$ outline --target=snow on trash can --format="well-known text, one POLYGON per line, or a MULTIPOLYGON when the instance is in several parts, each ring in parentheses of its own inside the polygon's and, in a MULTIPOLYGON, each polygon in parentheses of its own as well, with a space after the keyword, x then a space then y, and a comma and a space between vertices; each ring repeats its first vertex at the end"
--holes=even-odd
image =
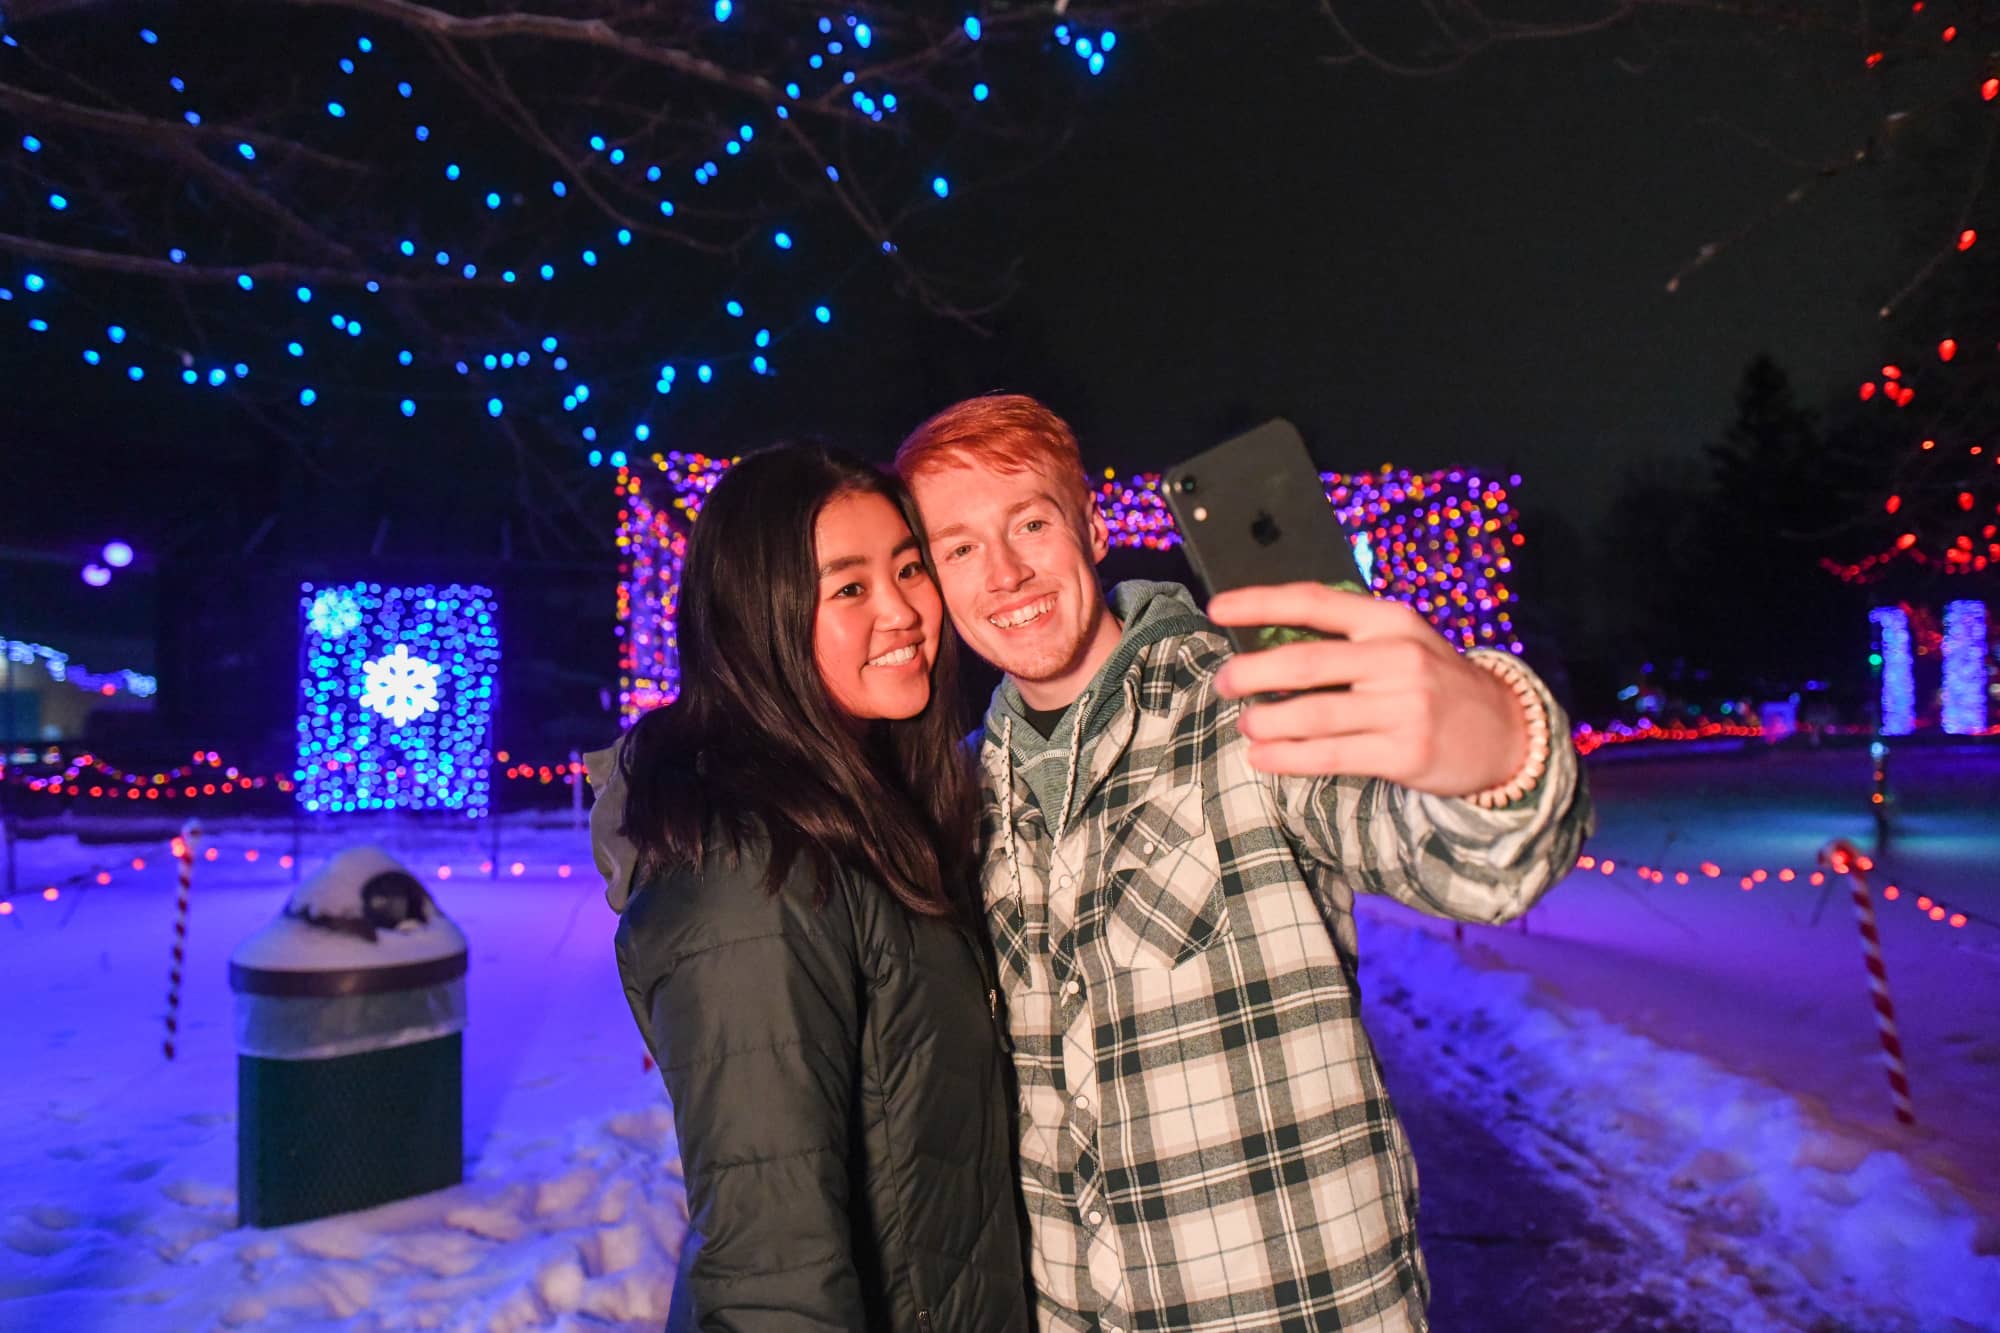
POLYGON ((466 1016, 467 942, 414 875, 379 848, 365 845, 342 852, 295 891, 280 915, 240 944, 230 960, 238 1052, 238 1189, 242 1224, 269 1228, 367 1207, 457 1184, 462 1178, 462 1032, 466 1016))

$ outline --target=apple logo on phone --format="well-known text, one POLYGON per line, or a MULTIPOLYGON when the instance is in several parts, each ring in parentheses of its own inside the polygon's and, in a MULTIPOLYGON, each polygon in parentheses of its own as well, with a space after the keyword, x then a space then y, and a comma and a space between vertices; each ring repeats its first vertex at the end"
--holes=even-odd
POLYGON ((1280 527, 1268 512, 1258 512, 1251 525, 1250 531, 1253 538, 1259 545, 1268 547, 1277 543, 1282 535, 1280 527))

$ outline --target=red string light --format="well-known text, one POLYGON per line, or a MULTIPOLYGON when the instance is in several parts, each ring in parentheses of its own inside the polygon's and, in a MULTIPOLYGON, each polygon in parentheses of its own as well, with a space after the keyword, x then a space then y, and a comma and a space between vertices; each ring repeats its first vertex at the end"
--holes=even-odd
MULTIPOLYGON (((1950 574, 1979 573, 2000 562, 2000 542, 1993 542, 1989 533, 1984 545, 1970 534, 1960 532, 1941 539, 1932 535, 1920 545, 1916 533, 1903 533, 1890 549, 1850 562, 1823 558, 1822 566, 1848 583, 1867 583, 1881 576, 1889 562, 1903 558, 1928 570, 1950 574)), ((1902 367, 1893 363, 1880 367, 1880 381, 1863 382, 1858 391, 1861 402, 1884 400, 1906 409, 1915 398, 1917 389, 1907 381, 1902 367)), ((1958 361, 1961 345, 1955 337, 1943 337, 1934 344, 1939 365, 1952 365, 1958 361)), ((1977 230, 1963 226, 1949 241, 1958 253, 1966 253, 1978 242, 1977 230)), ((1981 98, 1988 103, 2000 97, 2000 77, 1989 76, 1978 85, 1981 98)), ((1971 512, 1977 502, 1968 490, 1957 495, 1960 512, 1971 512)), ((1955 41, 1957 26, 1946 26, 1940 36, 1945 43, 1955 41)), ((1900 497, 1891 496, 1884 508, 1893 515, 1900 507, 1900 497)), ((1919 446, 1924 453, 1936 451, 1936 439, 1925 438, 1919 446)), ((1972 458, 1982 457, 1983 445, 1970 445, 1966 452, 1972 458)), ((1883 58, 1879 51, 1868 58, 1871 68, 1883 58)))
POLYGON ((1578 727, 1573 741, 1580 756, 1587 756, 1608 746, 1640 742, 1686 742, 1728 738, 1753 739, 1765 734, 1760 724, 1726 723, 1704 721, 1691 724, 1675 722, 1660 726, 1647 721, 1636 727, 1605 730, 1597 730, 1586 724, 1578 727))
MULTIPOLYGON (((63 882, 73 888, 108 887, 129 873, 145 871, 150 863, 143 857, 135 857, 115 869, 98 868, 80 873, 63 882)), ((176 876, 181 864, 197 860, 218 861, 223 853, 212 845, 195 850, 178 832, 169 840, 176 876)), ((553 873, 556 878, 567 880, 576 874, 573 863, 560 862, 550 866, 516 860, 507 866, 509 876, 519 878, 533 871, 553 873)), ((63 897, 62 886, 49 884, 34 895, 45 902, 57 902, 63 897)), ((270 849, 242 848, 242 861, 255 864, 271 853, 270 849)), ((16 899, 0 898, 0 917, 13 916, 17 910, 16 899)), ((446 862, 437 867, 435 878, 443 882, 453 877, 454 867, 446 862)), ((291 870, 295 859, 289 853, 276 856, 280 869, 291 870)), ((492 862, 484 861, 479 866, 481 875, 491 874, 492 862)))
MULTIPOLYGON (((290 774, 250 775, 233 766, 225 767, 216 751, 199 751, 193 764, 148 775, 121 770, 92 754, 78 754, 60 772, 46 776, 14 779, 26 790, 45 795, 100 800, 174 800, 239 795, 269 788, 289 794, 296 785, 290 774), (192 782, 187 780, 204 770, 220 770, 223 780, 192 782), (85 773, 97 775, 104 781, 86 782, 85 773)), ((565 760, 554 764, 509 766, 503 773, 507 778, 546 785, 581 777, 585 770, 583 763, 565 760)), ((328 770, 355 767, 328 760, 328 770)), ((11 779, 6 767, 0 764, 0 779, 11 779)), ((504 752, 495 757, 503 762, 508 758, 504 752)))
MULTIPOLYGON (((1713 881, 1735 878, 1740 891, 1747 893, 1775 884, 1821 887, 1827 882, 1825 873, 1818 870, 1800 870, 1785 866, 1774 871, 1762 866, 1740 874, 1726 873, 1716 861, 1702 860, 1693 872, 1683 869, 1667 869, 1641 863, 1631 871, 1647 883, 1663 886, 1671 879, 1676 886, 1689 886, 1697 877, 1713 881)), ((1950 908, 1931 895, 1918 895, 1913 903, 1921 917, 1960 930, 1973 920, 1967 913, 1950 908)), ((1578 858, 1577 869, 1609 876, 1615 872, 1615 860, 1584 855, 1578 858)), ((1906 891, 1891 883, 1884 888, 1882 897, 1889 902, 1900 902, 1906 891)), ((1835 854, 1831 864, 1836 873, 1845 874, 1849 867, 1844 852, 1835 854)), ((1858 855, 1851 865, 1865 872, 1875 869, 1875 862, 1865 855, 1858 855)))

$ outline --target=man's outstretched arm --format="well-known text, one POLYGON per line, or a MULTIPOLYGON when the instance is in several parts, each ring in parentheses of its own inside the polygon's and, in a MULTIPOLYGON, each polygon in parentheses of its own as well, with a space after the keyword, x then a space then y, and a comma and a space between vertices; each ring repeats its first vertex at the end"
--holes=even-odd
POLYGON ((1223 593, 1209 607, 1221 624, 1298 626, 1338 637, 1236 656, 1217 673, 1215 689, 1227 699, 1274 693, 1294 696, 1274 702, 1243 703, 1237 721, 1252 766, 1272 776, 1286 829, 1311 855, 1341 870, 1358 890, 1382 893, 1437 916, 1493 922, 1515 917, 1571 868, 1593 821, 1589 797, 1564 716, 1540 680, 1505 654, 1460 654, 1408 607, 1313 585, 1290 585, 1223 593), (1475 798, 1511 797, 1497 808, 1482 808, 1475 798))

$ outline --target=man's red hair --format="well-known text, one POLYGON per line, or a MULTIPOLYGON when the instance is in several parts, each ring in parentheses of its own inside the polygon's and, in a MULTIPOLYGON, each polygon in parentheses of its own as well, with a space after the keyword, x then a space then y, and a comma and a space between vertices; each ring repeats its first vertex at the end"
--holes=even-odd
POLYGON ((1040 472, 1057 486, 1057 497, 1081 527, 1091 510, 1091 495, 1077 440, 1067 423, 1033 397, 1016 394, 991 394, 957 402, 916 427, 900 445, 893 466, 906 484, 924 473, 957 466, 980 467, 1004 473, 1040 472))

